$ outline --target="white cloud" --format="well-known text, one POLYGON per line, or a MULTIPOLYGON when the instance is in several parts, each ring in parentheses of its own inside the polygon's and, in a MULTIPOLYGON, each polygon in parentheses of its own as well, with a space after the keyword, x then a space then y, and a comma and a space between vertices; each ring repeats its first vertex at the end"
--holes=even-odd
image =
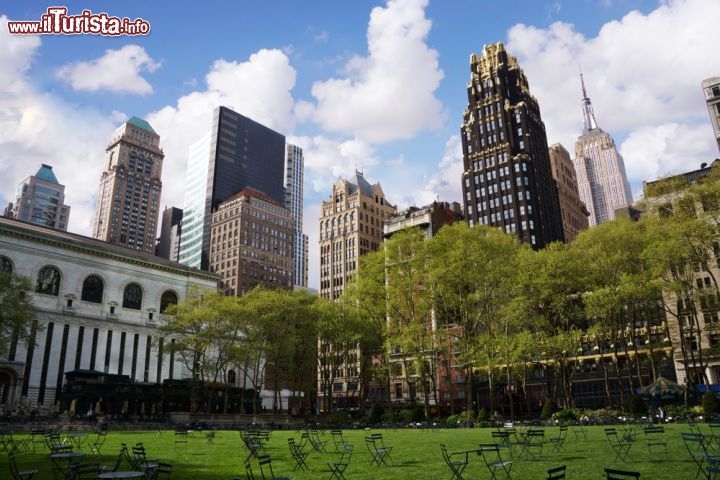
POLYGON ((0 37, 2 40, 0 43, 0 82, 3 86, 3 90, 7 91, 22 86, 25 74, 30 67, 37 50, 41 43, 40 38, 36 36, 12 36, 8 34, 7 19, 6 15, 0 15, 0 37))
POLYGON ((251 55, 247 61, 241 62, 218 60, 214 63, 206 77, 206 90, 193 92, 180 98, 175 106, 168 106, 149 114, 146 118, 161 137, 161 145, 165 153, 163 172, 163 184, 162 205, 182 207, 183 201, 188 147, 211 129, 213 111, 218 106, 226 106, 268 127, 284 133, 292 130, 294 123, 293 111, 294 101, 291 92, 295 84, 296 72, 289 62, 288 58, 282 51, 263 49, 251 55))
POLYGON ((312 88, 312 94, 317 101, 314 119, 327 131, 349 134, 370 142, 377 143, 412 137, 423 129, 436 128, 443 124, 445 114, 442 103, 433 95, 444 75, 438 64, 438 51, 429 48, 425 42, 431 27, 431 21, 425 17, 426 0, 389 0, 386 7, 377 7, 372 10, 367 35, 369 52, 367 57, 354 56, 345 64, 345 78, 335 78, 315 83, 312 88))
POLYGON ((107 116, 93 110, 66 103, 50 94, 40 92, 32 87, 26 75, 41 44, 39 38, 11 36, 7 32, 6 17, 0 17, 0 79, 3 83, 4 93, 0 98, 0 195, 6 201, 14 201, 14 193, 19 182, 36 172, 43 162, 52 165, 60 182, 66 185, 66 202, 72 207, 69 229, 84 234, 90 234, 94 216, 95 198, 106 145, 115 127, 113 118, 120 112, 107 116))
MULTIPOLYGON (((600 127, 610 132, 620 142, 628 135, 628 146, 623 145, 624 157, 631 181, 637 185, 641 180, 652 180, 644 175, 667 172, 670 168, 683 168, 675 158, 674 142, 686 143, 691 139, 706 145, 712 144, 713 139, 700 84, 702 80, 720 71, 720 57, 710 54, 720 42, 720 29, 716 29, 716 21, 720 16, 720 3, 715 0, 662 0, 658 8, 646 15, 634 10, 619 20, 606 23, 594 37, 586 37, 576 31, 574 25, 558 22, 545 29, 518 24, 508 31, 508 52, 517 56, 528 77, 531 90, 539 100, 550 143, 561 142, 572 152, 574 143, 582 128, 581 93, 577 66, 581 64, 600 127), (664 132, 676 127, 676 135, 690 135, 684 139, 676 138, 670 142, 646 146, 643 154, 637 142, 642 138, 666 138, 664 132), (663 162, 658 167, 647 168, 654 162, 663 162), (650 160, 648 152, 653 152, 654 160, 650 160)), ((685 165, 694 165, 709 159, 692 155, 707 155, 709 148, 686 149, 685 165)))
POLYGON ((330 36, 329 32, 325 31, 323 31, 314 36, 314 42, 319 43, 326 43, 330 40, 330 36))
POLYGON ((451 202, 455 201, 462 202, 462 190, 461 177, 463 170, 463 162, 461 141, 459 135, 453 135, 446 142, 443 156, 438 165, 436 170, 429 178, 422 189, 410 194, 412 199, 411 203, 418 205, 425 205, 437 200, 451 202))
POLYGON ((134 45, 127 45, 117 50, 108 49, 103 56, 87 62, 79 61, 68 64, 60 68, 57 73, 59 78, 69 84, 74 90, 95 92, 100 91, 106 91, 144 95, 152 93, 154 88, 140 75, 144 72, 153 72, 161 65, 152 59, 142 46, 134 45))
POLYGON ((706 126, 696 127, 675 123, 669 123, 654 127, 646 127, 633 131, 620 147, 620 151, 624 158, 631 158, 632 162, 626 162, 629 178, 652 180, 674 173, 700 168, 700 164, 704 162, 708 163, 718 155, 714 142, 707 142, 708 132, 706 126))
POLYGON ((366 173, 381 162, 375 156, 375 150, 373 146, 361 140, 356 139, 346 140, 340 140, 319 135, 312 137, 288 137, 287 142, 302 147, 305 161, 305 183, 311 185, 314 192, 319 193, 328 193, 333 182, 340 176, 348 177, 354 174, 357 169, 366 173))

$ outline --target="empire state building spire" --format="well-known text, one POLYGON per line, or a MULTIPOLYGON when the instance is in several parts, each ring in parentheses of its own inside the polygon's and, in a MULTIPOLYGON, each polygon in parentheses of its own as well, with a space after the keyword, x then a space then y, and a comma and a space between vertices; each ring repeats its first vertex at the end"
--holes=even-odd
POLYGON ((596 120, 595 120, 593 108, 590 99, 588 98, 583 76, 582 72, 580 72, 580 76, 582 88, 583 96, 582 101, 584 120, 584 131, 587 132, 598 128, 596 120))

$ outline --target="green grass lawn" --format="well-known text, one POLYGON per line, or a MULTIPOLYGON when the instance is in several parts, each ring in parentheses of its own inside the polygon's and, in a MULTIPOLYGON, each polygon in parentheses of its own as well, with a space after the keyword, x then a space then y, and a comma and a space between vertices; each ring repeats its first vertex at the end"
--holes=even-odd
MULTIPOLYGON (((546 470, 554 466, 567 465, 567 478, 575 480, 604 479, 603 468, 610 467, 640 471, 643 479, 662 480, 690 480, 695 478, 696 469, 685 448, 680 433, 689 430, 686 424, 666 426, 665 437, 668 442, 668 456, 659 451, 650 455, 642 435, 636 438, 631 450, 631 458, 626 462, 613 462, 614 455, 606 440, 603 427, 590 427, 587 440, 576 441, 574 433, 570 430, 563 452, 551 454, 551 445, 545 445, 540 459, 513 459, 512 478, 518 480, 544 479, 546 470)), ((371 467, 371 458, 364 441, 365 431, 343 431, 345 439, 354 445, 354 453, 345 475, 348 480, 401 479, 418 480, 422 479, 445 480, 450 478, 450 473, 441 456, 439 444, 446 443, 450 451, 461 451, 477 449, 478 443, 491 443, 491 429, 442 429, 425 431, 407 430, 373 430, 383 434, 386 444, 392 446, 393 466, 371 467)), ((160 432, 109 432, 102 456, 85 456, 86 461, 114 464, 122 441, 130 445, 143 442, 150 458, 156 458, 174 465, 172 478, 179 480, 231 480, 235 475, 245 479, 243 461, 249 453, 243 448, 238 431, 218 431, 215 445, 207 445, 203 435, 190 438, 186 447, 175 448, 175 434, 171 431, 160 432)), ((266 452, 272 457, 274 474, 299 479, 325 479, 329 477, 326 462, 338 456, 334 454, 311 454, 308 458, 309 472, 290 472, 294 464, 288 449, 287 438, 293 436, 299 441, 300 431, 274 431, 266 452)), ((24 453, 18 455, 19 469, 40 469, 35 478, 41 480, 52 479, 50 461, 46 453, 24 453)), ((471 454, 470 463, 463 476, 466 480, 491 478, 481 457, 471 454)), ((0 454, 0 479, 9 478, 6 454, 0 454)), ((547 438, 557 435, 558 427, 545 429, 547 438)), ((331 434, 327 432, 320 437, 332 444, 331 434)), ((252 460, 257 478, 261 478, 257 462, 252 460)), ((130 469, 126 464, 121 469, 130 469)))

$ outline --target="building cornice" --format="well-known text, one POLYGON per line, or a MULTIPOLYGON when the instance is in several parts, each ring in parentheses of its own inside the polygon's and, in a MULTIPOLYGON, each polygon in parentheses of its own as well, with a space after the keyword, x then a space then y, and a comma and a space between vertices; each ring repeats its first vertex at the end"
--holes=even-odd
POLYGON ((29 224, 15 220, 0 218, 0 235, 60 248, 107 259, 179 275, 184 275, 202 280, 216 282, 220 280, 219 276, 167 260, 131 250, 88 237, 29 224))

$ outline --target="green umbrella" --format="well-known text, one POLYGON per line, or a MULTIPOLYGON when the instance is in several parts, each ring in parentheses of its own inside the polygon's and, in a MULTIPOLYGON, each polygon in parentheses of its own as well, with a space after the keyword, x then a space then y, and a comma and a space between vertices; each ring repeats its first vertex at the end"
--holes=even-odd
POLYGON ((641 394, 653 397, 658 396, 672 396, 684 393, 685 387, 665 378, 661 376, 656 379, 656 381, 651 384, 640 389, 641 394))

